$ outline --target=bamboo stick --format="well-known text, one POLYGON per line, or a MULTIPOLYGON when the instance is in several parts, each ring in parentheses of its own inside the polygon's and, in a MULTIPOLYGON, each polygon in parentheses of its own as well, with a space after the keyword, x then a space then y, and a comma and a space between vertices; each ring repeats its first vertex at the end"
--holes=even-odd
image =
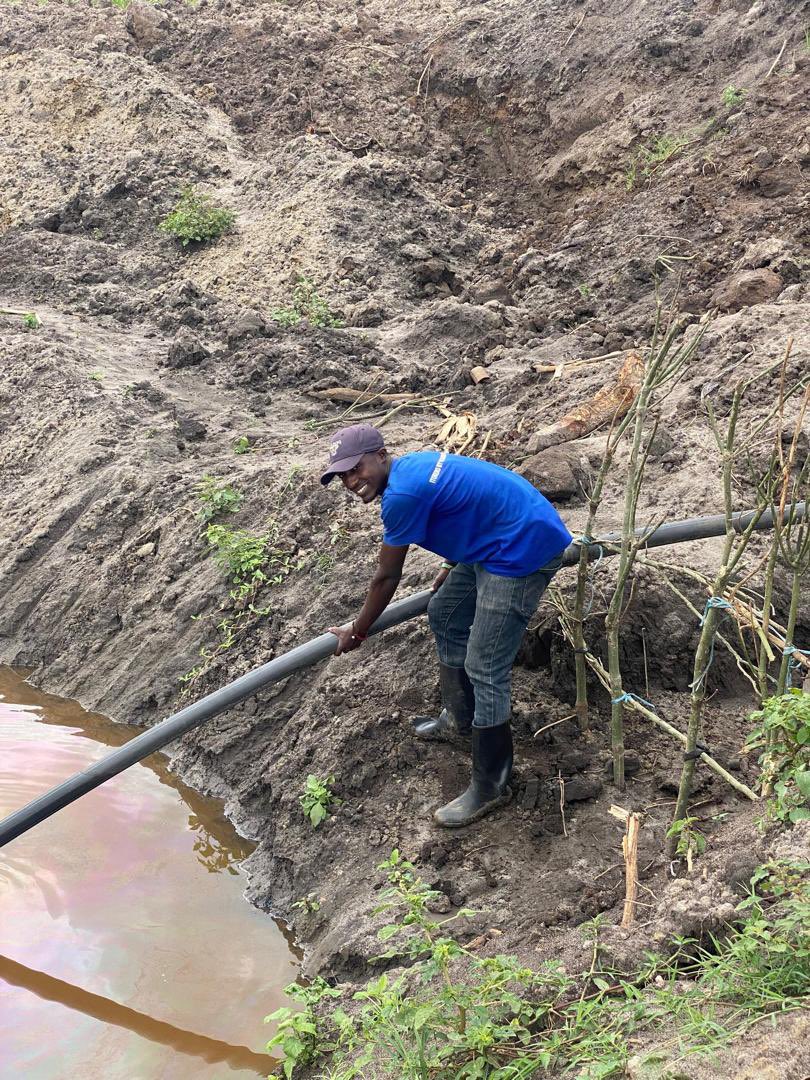
MULTIPOLYGON (((701 752, 698 759, 740 794, 754 802, 759 801, 759 796, 751 789, 733 776, 706 752, 701 752)), ((688 737, 658 714, 647 707, 635 698, 631 697, 626 702, 626 706, 643 715, 654 724, 686 746, 688 737)), ((608 671, 597 657, 587 651, 586 660, 604 689, 610 691, 610 680, 608 671)), ((569 643, 573 643, 573 634, 570 624, 570 616, 557 590, 552 595, 556 595, 556 601, 552 599, 561 615, 560 625, 569 643)))

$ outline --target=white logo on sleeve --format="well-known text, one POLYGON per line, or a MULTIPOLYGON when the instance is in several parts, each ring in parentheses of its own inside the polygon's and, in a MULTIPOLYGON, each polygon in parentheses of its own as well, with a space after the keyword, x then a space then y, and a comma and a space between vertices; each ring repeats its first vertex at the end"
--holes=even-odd
POLYGON ((447 456, 447 451, 441 453, 429 478, 429 483, 434 484, 438 481, 444 462, 447 456))

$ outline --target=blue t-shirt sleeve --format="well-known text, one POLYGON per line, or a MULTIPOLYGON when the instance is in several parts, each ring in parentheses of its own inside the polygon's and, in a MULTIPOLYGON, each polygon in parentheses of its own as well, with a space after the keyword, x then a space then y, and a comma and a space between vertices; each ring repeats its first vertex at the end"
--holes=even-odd
POLYGON ((383 542, 392 546, 421 545, 427 533, 427 524, 430 508, 426 499, 404 494, 397 494, 386 500, 382 513, 382 520, 384 529, 383 542))

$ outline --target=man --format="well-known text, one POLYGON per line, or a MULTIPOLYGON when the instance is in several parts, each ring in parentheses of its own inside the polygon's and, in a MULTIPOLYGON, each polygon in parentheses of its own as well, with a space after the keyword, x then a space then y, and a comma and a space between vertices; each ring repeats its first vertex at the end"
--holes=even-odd
POLYGON ((513 760, 510 714, 511 669, 526 626, 572 538, 555 509, 526 479, 491 463, 442 452, 415 452, 393 459, 387 452, 379 429, 360 423, 339 431, 331 438, 329 466, 320 478, 325 485, 338 475, 346 489, 367 505, 380 497, 384 535, 377 568, 358 616, 347 626, 329 628, 338 638, 335 656, 358 648, 395 593, 409 546, 414 543, 443 557, 427 612, 438 652, 443 711, 437 719, 416 718, 414 726, 416 736, 441 740, 460 735, 472 738, 472 779, 464 794, 434 812, 434 820, 444 827, 463 827, 511 799, 508 783, 513 760))

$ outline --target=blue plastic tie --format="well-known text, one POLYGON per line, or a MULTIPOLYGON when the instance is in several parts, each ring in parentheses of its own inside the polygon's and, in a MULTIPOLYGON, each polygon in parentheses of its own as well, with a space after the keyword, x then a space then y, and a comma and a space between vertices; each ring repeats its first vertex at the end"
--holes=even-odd
MULTIPOLYGON (((732 610, 732 605, 722 597, 711 596, 707 601, 699 623, 701 627, 705 624, 708 614, 711 609, 715 609, 732 610)), ((690 688, 692 691, 699 689, 706 677, 714 659, 715 638, 713 634, 710 646, 710 654, 708 662, 701 675, 690 684, 690 688)))
POLYGON ((783 647, 782 651, 783 655, 789 658, 787 674, 787 684, 788 688, 792 688, 793 683, 792 679, 793 673, 801 667, 800 663, 792 658, 796 654, 810 656, 810 650, 802 650, 791 644, 783 647))
POLYGON ((712 596, 707 600, 699 625, 703 626, 711 609, 721 609, 732 610, 732 605, 722 597, 712 596))
POLYGON ((631 692, 623 692, 621 695, 611 700, 611 705, 620 704, 626 701, 635 701, 642 704, 650 709, 651 711, 656 712, 654 704, 639 696, 631 692))

